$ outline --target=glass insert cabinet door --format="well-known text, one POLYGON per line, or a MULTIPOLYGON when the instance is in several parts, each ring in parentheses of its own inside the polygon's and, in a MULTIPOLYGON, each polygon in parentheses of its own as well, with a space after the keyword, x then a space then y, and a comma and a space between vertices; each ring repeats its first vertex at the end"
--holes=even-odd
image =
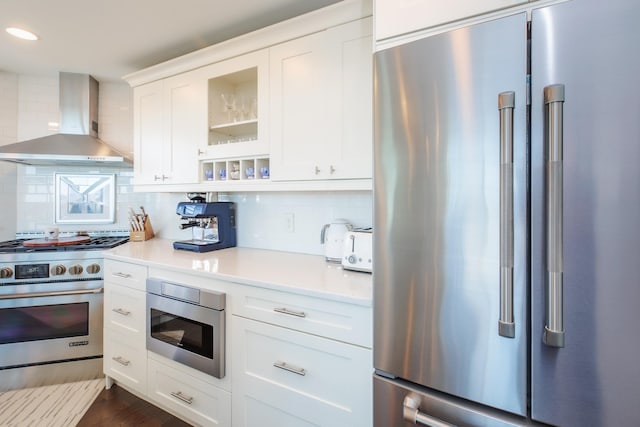
POLYGON ((113 223, 115 219, 115 174, 78 174, 56 173, 55 178, 55 223, 62 223, 88 224, 95 223, 113 223))

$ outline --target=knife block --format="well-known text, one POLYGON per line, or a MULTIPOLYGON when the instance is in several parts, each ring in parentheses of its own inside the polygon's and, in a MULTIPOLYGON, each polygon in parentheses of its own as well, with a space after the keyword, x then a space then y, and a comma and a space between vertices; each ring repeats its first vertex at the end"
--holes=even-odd
POLYGON ((145 241, 150 239, 154 237, 154 234, 148 214, 144 220, 144 226, 142 231, 137 231, 130 228, 130 234, 129 241, 134 242, 145 241))

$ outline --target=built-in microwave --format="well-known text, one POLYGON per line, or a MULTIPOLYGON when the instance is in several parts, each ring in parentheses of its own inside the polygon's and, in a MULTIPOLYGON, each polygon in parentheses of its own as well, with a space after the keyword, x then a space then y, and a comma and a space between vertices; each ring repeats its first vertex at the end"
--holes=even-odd
POLYGON ((196 288, 156 278, 148 278, 146 284, 147 294, 146 305, 147 321, 146 348, 150 351, 218 378, 223 378, 225 374, 225 308, 226 298, 224 293, 196 288))

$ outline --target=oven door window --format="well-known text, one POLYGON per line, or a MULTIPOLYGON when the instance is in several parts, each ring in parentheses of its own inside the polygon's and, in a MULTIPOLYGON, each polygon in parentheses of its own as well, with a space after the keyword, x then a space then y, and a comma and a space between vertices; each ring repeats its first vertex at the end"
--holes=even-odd
POLYGON ((213 326, 175 315, 159 310, 151 308, 151 336, 156 339, 207 358, 213 359, 213 326))
POLYGON ((7 308, 0 309, 0 344, 4 344, 81 336, 89 335, 89 302, 80 303, 60 304, 7 308))

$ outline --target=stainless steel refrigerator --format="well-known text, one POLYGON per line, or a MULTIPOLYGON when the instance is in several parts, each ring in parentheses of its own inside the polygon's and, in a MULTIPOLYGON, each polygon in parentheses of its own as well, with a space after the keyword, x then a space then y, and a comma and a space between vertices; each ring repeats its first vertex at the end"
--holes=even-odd
POLYGON ((424 38, 375 53, 374 298, 374 426, 428 425, 490 426, 546 423, 561 426, 640 426, 640 53, 640 3, 636 0, 573 0, 526 11, 424 38))

